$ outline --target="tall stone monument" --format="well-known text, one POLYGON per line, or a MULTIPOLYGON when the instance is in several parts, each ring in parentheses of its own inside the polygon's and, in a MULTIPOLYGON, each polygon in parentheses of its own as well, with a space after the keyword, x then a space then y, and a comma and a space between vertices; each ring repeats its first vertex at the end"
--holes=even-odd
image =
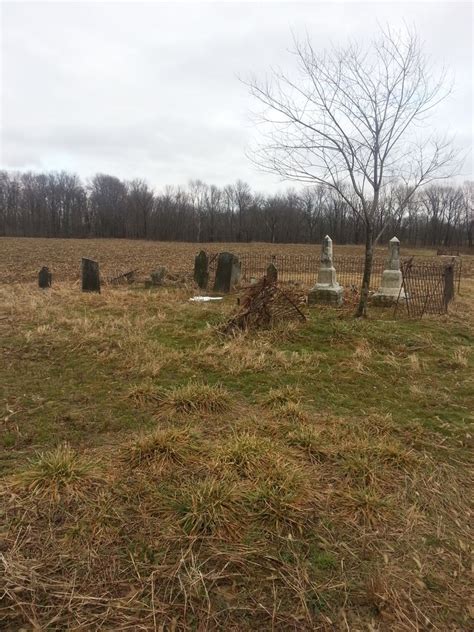
POLYGON ((308 305, 319 303, 324 303, 334 305, 341 305, 343 300, 343 288, 337 283, 336 276, 336 271, 333 265, 333 255, 332 240, 327 234, 322 243, 320 266, 317 282, 308 295, 308 305))
POLYGON ((402 273, 400 267, 400 241, 394 236, 389 242, 389 256, 386 263, 387 268, 383 270, 381 285, 376 293, 372 296, 372 302, 377 305, 389 305, 397 301, 399 297, 405 298, 404 291, 401 295, 400 291, 402 286, 402 273))

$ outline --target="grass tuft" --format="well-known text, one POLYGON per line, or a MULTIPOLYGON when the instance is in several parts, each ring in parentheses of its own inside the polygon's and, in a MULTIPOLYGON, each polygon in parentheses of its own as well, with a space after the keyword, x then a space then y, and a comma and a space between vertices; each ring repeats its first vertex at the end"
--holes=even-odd
POLYGON ((178 522, 186 534, 195 536, 212 535, 223 533, 233 533, 236 529, 236 523, 239 513, 239 502, 236 490, 235 484, 225 479, 219 479, 212 477, 201 480, 192 480, 185 483, 178 489, 174 498, 172 504, 178 516, 178 522))
POLYGON ((96 469, 92 461, 87 460, 80 455, 67 444, 63 444, 50 451, 39 454, 35 459, 30 462, 30 466, 13 478, 14 487, 25 490, 34 496, 38 496, 56 501, 62 496, 75 497, 81 497, 91 483, 97 482, 98 478, 96 469))
POLYGON ((274 413, 276 418, 293 423, 293 424, 300 423, 304 423, 308 421, 308 415, 299 402, 294 402, 290 401, 274 408, 274 413))
POLYGON ((453 353, 451 364, 452 368, 467 368, 469 364, 469 351, 466 347, 461 347, 456 349, 453 353))
POLYGON ((305 425, 301 425, 288 433, 287 437, 287 441, 289 445, 296 447, 302 450, 312 462, 321 462, 326 460, 331 456, 332 452, 324 443, 319 432, 311 426, 305 425))
POLYGON ((279 388, 271 388, 264 400, 264 404, 268 407, 273 409, 282 407, 287 404, 299 404, 301 397, 301 392, 298 387, 291 385, 286 385, 279 388))
POLYGON ((301 531, 305 513, 306 485, 306 480, 302 472, 292 464, 280 463, 257 483, 248 494, 247 498, 250 504, 250 509, 256 518, 260 521, 272 532, 281 533, 283 528, 287 529, 291 527, 301 531))
POLYGON ((228 391, 221 384, 208 384, 201 382, 191 382, 185 385, 173 388, 167 391, 162 395, 161 402, 164 407, 170 408, 177 413, 192 414, 210 414, 223 413, 229 409, 231 401, 228 391))
POLYGON ((155 402, 155 403, 160 401, 160 394, 155 385, 150 382, 145 382, 145 383, 131 387, 126 394, 128 398, 132 400, 136 405, 140 406, 144 406, 151 402, 155 402))
POLYGON ((255 433, 251 433, 246 431, 235 435, 221 445, 217 460, 218 465, 230 468, 242 477, 249 477, 253 476, 264 468, 269 462, 271 455, 271 442, 267 439, 258 437, 255 433))
POLYGON ((185 457, 190 448, 190 432, 186 429, 158 429, 150 433, 139 435, 126 446, 122 454, 122 461, 132 467, 136 467, 146 463, 152 463, 161 467, 170 464, 183 464, 185 461, 185 457))

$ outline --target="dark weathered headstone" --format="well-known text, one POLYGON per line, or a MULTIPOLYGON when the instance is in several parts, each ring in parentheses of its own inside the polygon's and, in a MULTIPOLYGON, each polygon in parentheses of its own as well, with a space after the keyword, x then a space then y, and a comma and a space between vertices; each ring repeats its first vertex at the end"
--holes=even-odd
POLYGON ((195 258, 194 269, 194 280, 200 289, 207 289, 209 278, 209 260, 207 255, 205 251, 201 250, 195 258))
POLYGON ((100 292, 100 283, 99 266, 98 262, 88 259, 82 257, 82 292, 100 292))
POLYGON ((266 273, 266 278, 269 283, 276 283, 278 279, 278 271, 276 267, 273 263, 270 263, 267 268, 266 273))
POLYGON ((228 252, 219 253, 215 280, 213 290, 217 292, 228 292, 237 284, 240 279, 241 271, 241 265, 238 257, 228 252))
POLYGON ((38 275, 38 284, 40 288, 45 289, 51 287, 52 283, 52 275, 47 266, 43 266, 40 271, 38 275))

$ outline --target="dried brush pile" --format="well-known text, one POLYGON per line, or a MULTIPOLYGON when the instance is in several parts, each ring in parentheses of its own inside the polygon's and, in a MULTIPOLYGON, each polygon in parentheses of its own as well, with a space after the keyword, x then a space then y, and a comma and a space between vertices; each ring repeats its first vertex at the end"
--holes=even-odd
POLYGON ((243 296, 239 302, 239 309, 223 326, 220 331, 225 334, 230 334, 251 329, 267 328, 279 322, 300 320, 304 322, 306 317, 301 308, 305 302, 305 297, 302 292, 292 288, 283 289, 275 282, 269 282, 265 276, 259 282, 246 288, 243 296))

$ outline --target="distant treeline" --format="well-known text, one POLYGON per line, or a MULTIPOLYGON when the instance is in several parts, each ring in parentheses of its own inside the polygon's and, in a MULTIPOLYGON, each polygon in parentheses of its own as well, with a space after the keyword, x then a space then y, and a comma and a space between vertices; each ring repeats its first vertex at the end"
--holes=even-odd
MULTIPOLYGON (((0 236, 122 238, 203 242, 224 241, 260 241, 284 243, 318 243, 325 234, 330 234, 336 243, 362 243, 364 239, 363 223, 345 201, 332 192, 319 187, 306 188, 301 190, 288 189, 283 193, 262 195, 251 190, 250 186, 241 180, 222 188, 196 180, 190 181, 187 187, 166 187, 160 192, 155 191, 143 180, 123 181, 114 176, 98 174, 87 183, 82 182, 78 176, 67 172, 23 173, 0 171, 0 236)), ((461 185, 450 183, 432 185, 418 192, 405 209, 399 209, 396 202, 403 195, 396 187, 383 199, 376 232, 389 220, 384 235, 385 240, 396 234, 404 243, 416 246, 473 246, 473 181, 461 185)))

